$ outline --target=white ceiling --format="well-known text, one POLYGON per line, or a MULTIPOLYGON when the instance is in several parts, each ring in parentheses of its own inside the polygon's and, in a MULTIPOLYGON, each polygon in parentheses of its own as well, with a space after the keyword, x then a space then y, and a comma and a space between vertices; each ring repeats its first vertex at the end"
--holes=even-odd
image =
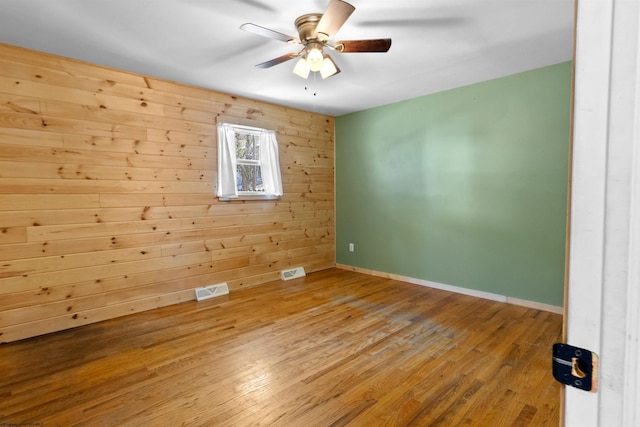
POLYGON ((292 73, 295 59, 268 69, 254 68, 256 64, 299 49, 282 42, 265 38, 240 30, 241 23, 250 22, 297 37, 294 20, 305 13, 324 12, 329 0, 0 0, 0 42, 51 53, 116 68, 283 105, 336 116, 570 60, 572 56, 573 19, 573 0, 348 0, 357 8, 335 38, 343 40, 378 38, 393 38, 389 53, 330 53, 343 72, 326 80, 304 80, 292 73))

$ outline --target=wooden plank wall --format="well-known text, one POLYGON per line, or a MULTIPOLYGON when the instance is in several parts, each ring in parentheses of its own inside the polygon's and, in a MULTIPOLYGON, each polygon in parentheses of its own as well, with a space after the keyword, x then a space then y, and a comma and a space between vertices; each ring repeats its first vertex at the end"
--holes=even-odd
POLYGON ((335 267, 334 156, 334 118, 269 104, 0 44, 0 342, 8 342, 193 299, 195 287, 227 282, 231 291, 280 279, 280 270, 303 265, 308 272, 335 267), (216 177, 216 120, 221 117, 244 123, 256 121, 277 131, 285 196, 280 201, 220 202, 214 197, 216 177))

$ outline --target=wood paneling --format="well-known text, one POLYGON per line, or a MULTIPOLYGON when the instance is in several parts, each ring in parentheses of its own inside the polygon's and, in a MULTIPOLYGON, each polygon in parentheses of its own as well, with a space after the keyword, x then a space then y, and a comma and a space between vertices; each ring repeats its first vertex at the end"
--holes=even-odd
POLYGON ((302 265, 310 272, 335 266, 334 160, 334 118, 179 84, 0 44, 0 342, 7 342, 193 299, 193 288, 226 281, 232 291, 278 279, 281 269, 302 265), (277 131, 285 196, 277 201, 220 202, 214 197, 216 176, 216 124, 218 117, 244 123, 255 121, 277 131))
POLYGON ((343 270, 329 269, 287 282, 278 281, 201 302, 189 302, 58 333, 0 346, 0 420, 9 423, 40 423, 53 426, 151 425, 156 426, 459 426, 485 427, 558 425, 560 384, 551 377, 550 346, 560 338, 562 320, 560 315, 343 270))

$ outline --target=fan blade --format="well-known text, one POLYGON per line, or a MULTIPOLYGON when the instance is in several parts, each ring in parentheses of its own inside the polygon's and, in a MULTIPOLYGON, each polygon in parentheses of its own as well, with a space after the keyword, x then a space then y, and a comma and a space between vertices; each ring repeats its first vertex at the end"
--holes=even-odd
POLYGON ((257 64, 256 67, 261 68, 269 68, 271 67, 287 61, 296 57, 299 56, 299 53, 294 53, 292 52, 262 63, 261 64, 257 64))
POLYGON ((339 0, 331 0, 326 10, 322 16, 316 27, 316 36, 325 40, 330 39, 342 26, 353 12, 356 8, 345 1, 339 0))
POLYGON ((351 52, 387 52, 391 46, 391 38, 385 39, 356 40, 337 41, 334 47, 338 52, 350 53, 351 52))
POLYGON ((300 41, 295 37, 284 34, 252 23, 246 23, 242 25, 241 24, 240 29, 268 38, 283 41, 283 42, 300 43, 300 41))

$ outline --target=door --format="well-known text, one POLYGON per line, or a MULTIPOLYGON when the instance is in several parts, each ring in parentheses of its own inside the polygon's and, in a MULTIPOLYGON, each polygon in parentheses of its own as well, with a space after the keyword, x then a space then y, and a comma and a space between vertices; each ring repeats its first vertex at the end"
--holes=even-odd
POLYGON ((566 304, 566 343, 587 349, 599 354, 598 392, 590 393, 569 387, 565 391, 564 421, 566 427, 640 426, 640 333, 640 35, 640 2, 636 0, 577 0, 572 177, 567 299, 566 304))

